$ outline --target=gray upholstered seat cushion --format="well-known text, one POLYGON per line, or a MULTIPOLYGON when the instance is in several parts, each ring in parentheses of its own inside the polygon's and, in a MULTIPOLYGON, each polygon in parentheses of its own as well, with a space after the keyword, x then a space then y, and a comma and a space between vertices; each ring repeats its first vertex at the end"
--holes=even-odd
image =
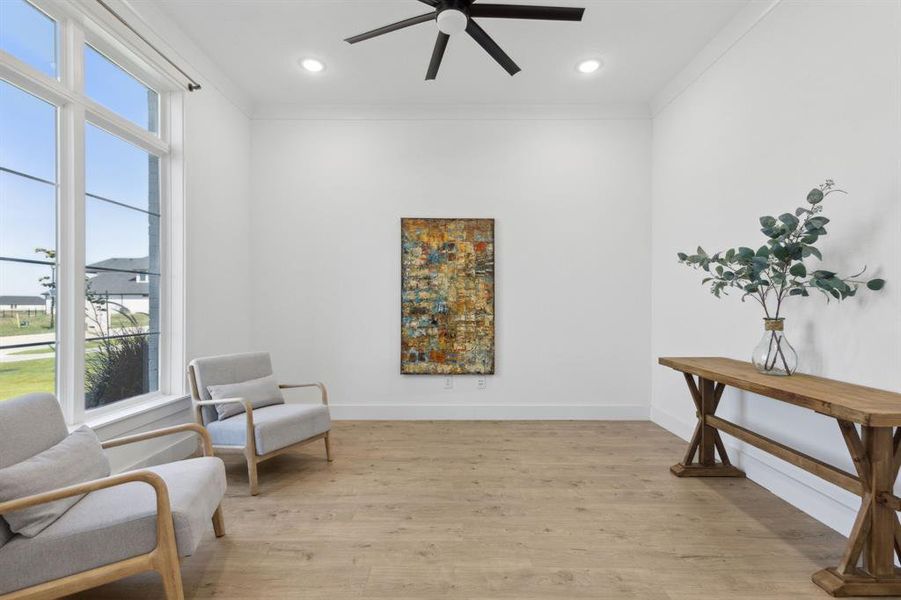
MULTIPOLYGON (((0 550, 0 594, 66 576, 149 552, 156 546, 156 502, 153 488, 144 483, 135 482, 90 493, 34 538, 14 537, 0 550)), ((179 554, 185 556, 193 554, 206 530, 211 529, 211 518, 225 493, 226 485, 224 465, 218 457, 205 457, 186 460, 150 468, 164 479, 168 487, 179 554)))
MULTIPOLYGON (((327 406, 306 404, 280 404, 253 410, 255 440, 257 455, 263 455, 328 431, 330 427, 330 416, 327 406)), ((209 423, 207 427, 214 445, 241 446, 246 445, 246 414, 241 414, 222 420, 209 423)))
MULTIPOLYGON (((193 359, 190 364, 194 371, 200 398, 204 400, 212 399, 207 388, 213 385, 232 384, 260 378, 273 374, 269 354, 264 352, 244 353, 193 359)), ((202 410, 204 424, 217 420, 218 415, 215 406, 205 406, 202 410)))
MULTIPOLYGON (((33 393, 0 402, 0 469, 20 462, 48 449, 66 438, 68 431, 62 412, 55 397, 48 393, 33 393)), ((6 522, 0 516, 0 548, 13 537, 6 522)))

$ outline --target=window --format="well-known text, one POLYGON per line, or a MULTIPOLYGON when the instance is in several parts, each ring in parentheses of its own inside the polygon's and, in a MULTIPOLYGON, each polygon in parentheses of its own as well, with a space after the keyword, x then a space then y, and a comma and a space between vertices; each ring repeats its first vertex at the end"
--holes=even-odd
POLYGON ((0 5, 0 49, 49 76, 57 78, 57 28, 54 20, 24 0, 1 0, 0 5))
POLYGON ((85 91, 88 97, 151 132, 158 133, 159 94, 145 85, 91 46, 86 44, 84 48, 85 82, 85 91))
POLYGON ((77 12, 76 4, 54 0, 33 0, 41 9, 24 0, 0 0, 0 401, 32 391, 56 392, 71 423, 83 421, 89 412, 183 392, 180 307, 181 269, 170 269, 182 250, 178 244, 182 225, 168 215, 174 197, 181 198, 172 181, 181 181, 173 166, 166 124, 173 110, 180 111, 178 85, 110 42, 108 35, 77 12), (57 44, 65 20, 65 32, 77 43, 57 44), (73 57, 64 53, 70 48, 81 48, 73 57))
POLYGON ((57 110, 54 106, 0 79, 0 400, 26 393, 56 390, 56 313, 55 309, 57 168, 56 148, 57 110))
POLYGON ((158 390, 160 301, 160 200, 159 157, 137 147, 93 125, 87 125, 85 139, 86 191, 85 208, 86 282, 85 287, 87 344, 85 350, 85 401, 88 409, 158 390))

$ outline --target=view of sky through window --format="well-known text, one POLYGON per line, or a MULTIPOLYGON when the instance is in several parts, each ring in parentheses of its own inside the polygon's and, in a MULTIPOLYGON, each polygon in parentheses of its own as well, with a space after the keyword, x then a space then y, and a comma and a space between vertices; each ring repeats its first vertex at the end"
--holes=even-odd
POLYGON ((12 55, 38 70, 54 78, 58 75, 57 63, 58 56, 56 23, 46 15, 24 0, 1 0, 0 5, 0 49, 12 55))

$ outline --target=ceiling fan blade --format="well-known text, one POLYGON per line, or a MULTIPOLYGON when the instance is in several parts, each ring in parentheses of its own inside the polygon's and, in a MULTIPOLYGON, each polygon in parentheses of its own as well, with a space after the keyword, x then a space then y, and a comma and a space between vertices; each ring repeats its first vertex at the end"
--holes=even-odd
POLYGON ((450 36, 442 32, 439 32, 434 48, 431 60, 427 71, 426 80, 434 80, 436 77, 440 67, 450 36))
POLYGON ((352 44, 366 40, 395 31, 417 24, 433 20, 437 17, 435 12, 431 12, 426 14, 404 20, 388 25, 354 36, 345 39, 346 42, 352 44))
POLYGON ((569 21, 582 21, 585 8, 552 7, 544 6, 507 5, 501 4, 473 4, 469 9, 471 17, 492 18, 529 19, 569 21))
POLYGON ((469 19, 466 28, 467 33, 484 49, 512 76, 521 70, 518 66, 497 44, 473 19, 469 19))

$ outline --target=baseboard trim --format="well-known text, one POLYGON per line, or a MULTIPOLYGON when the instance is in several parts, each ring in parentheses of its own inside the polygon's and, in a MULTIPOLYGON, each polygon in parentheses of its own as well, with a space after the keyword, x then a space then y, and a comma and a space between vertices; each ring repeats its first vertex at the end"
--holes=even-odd
POLYGON ((644 405, 540 405, 534 404, 512 405, 420 405, 396 404, 333 404, 329 406, 333 420, 649 420, 649 407, 644 405))
MULTIPOLYGON (((733 463, 745 472, 747 477, 780 498, 846 537, 849 533, 858 509, 859 499, 851 494, 785 462, 725 435, 723 439, 733 463)), ((656 407, 651 407, 650 414, 651 421, 687 441, 693 432, 695 424, 656 407)))

